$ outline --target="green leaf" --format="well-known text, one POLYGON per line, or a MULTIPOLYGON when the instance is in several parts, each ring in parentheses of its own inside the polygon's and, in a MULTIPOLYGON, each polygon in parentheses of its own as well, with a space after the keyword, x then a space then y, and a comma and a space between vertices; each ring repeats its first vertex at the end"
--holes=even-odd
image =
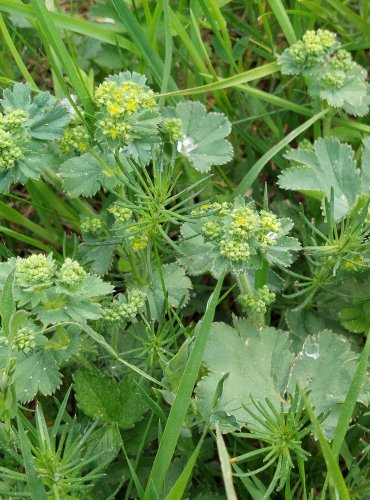
POLYGON ((166 496, 165 500, 177 500, 183 497, 187 485, 189 481, 193 470, 196 464, 197 459, 203 443, 204 437, 204 433, 194 450, 189 459, 186 465, 183 469, 180 475, 171 489, 166 496))
POLYGON ((357 301, 350 306, 342 308, 339 312, 339 317, 344 328, 354 333, 364 333, 370 326, 370 299, 366 299, 362 301, 357 301))
POLYGON ((103 281, 101 278, 95 275, 86 275, 80 283, 73 287, 69 287, 61 282, 58 282, 56 289, 58 293, 62 293, 80 299, 88 299, 95 298, 101 296, 110 294, 114 291, 114 287, 108 282, 103 281))
POLYGON ((47 141, 53 140, 61 137, 64 133, 64 126, 67 125, 70 119, 70 115, 67 108, 63 106, 53 97, 48 93, 42 92, 35 97, 30 107, 29 114, 29 119, 27 123, 31 136, 37 139, 47 141))
POLYGON ((324 109, 313 116, 286 136, 278 143, 271 147, 250 169, 245 175, 235 190, 232 196, 235 198, 246 193, 248 189, 256 180, 259 174, 267 163, 278 153, 289 144, 297 137, 309 128, 326 114, 328 113, 328 109, 324 109))
POLYGON ((359 397, 361 389, 366 372, 370 351, 370 331, 368 331, 365 346, 359 358, 356 370, 349 388, 339 416, 338 423, 334 434, 332 446, 333 453, 338 456, 343 444, 355 407, 357 401, 359 397))
MULTIPOLYGON (((190 291, 192 287, 191 281, 185 274, 185 269, 174 263, 162 265, 162 275, 167 295, 168 302, 171 306, 176 308, 180 306, 183 307, 187 304, 190 298, 190 291)), ((147 293, 147 298, 152 319, 158 319, 162 312, 165 298, 159 270, 157 270, 153 273, 151 286, 140 287, 147 293)))
MULTIPOLYGON (((308 336, 299 353, 295 355, 290 348, 291 341, 289 334, 268 326, 260 330, 245 320, 237 320, 234 328, 222 323, 217 323, 213 325, 205 351, 204 362, 209 372, 198 384, 196 391, 198 409, 210 423, 219 423, 224 433, 237 429, 254 419, 244 408, 251 406, 251 397, 257 402, 263 402, 268 398, 278 409, 284 393, 294 394, 297 382, 307 392, 317 415, 329 413, 322 425, 327 436, 332 437, 338 420, 339 412, 356 369, 357 355, 351 351, 349 342, 328 330, 323 331, 316 335, 308 336)), ((366 403, 367 397, 360 393, 358 400, 366 403)))
POLYGON ((211 332, 207 343, 203 361, 209 372, 198 384, 196 390, 198 408, 202 415, 210 422, 218 422, 223 432, 231 431, 239 428, 252 418, 243 407, 251 405, 251 397, 257 402, 264 402, 267 397, 277 408, 280 404, 281 397, 286 387, 293 357, 289 350, 290 341, 287 334, 281 331, 266 327, 259 331, 255 326, 241 319, 237 324, 237 329, 222 323, 216 323, 212 325, 211 332), (220 382, 223 383, 222 392, 215 402, 220 382))
POLYGON ((16 308, 13 292, 14 272, 13 268, 3 267, 2 271, 6 272, 9 271, 4 284, 2 288, 0 299, 0 312, 2 319, 1 326, 4 333, 7 337, 9 335, 10 327, 10 322, 12 317, 15 312, 16 308))
POLYGON ((18 181, 17 175, 16 174, 16 170, 15 172, 13 168, 8 170, 0 172, 0 193, 9 193, 10 189, 10 186, 14 183, 18 181))
POLYGON ((17 363, 15 374, 15 379, 17 399, 23 403, 31 401, 39 391, 46 396, 54 393, 61 383, 61 374, 59 373, 57 364, 51 352, 47 351, 40 351, 17 363))
POLYGON ((368 136, 363 140, 364 147, 362 155, 362 166, 361 179, 362 193, 366 194, 370 196, 370 136, 368 136))
POLYGON ((3 99, 0 101, 3 109, 13 109, 17 110, 21 109, 27 112, 28 118, 24 125, 24 127, 31 137, 41 140, 47 141, 56 139, 64 134, 64 126, 70 121, 70 116, 66 107, 62 105, 48 92, 39 92, 32 101, 31 96, 32 90, 29 84, 17 83, 13 88, 4 90, 3 95, 3 99))
POLYGON ((63 187, 65 191, 70 197, 87 196, 87 197, 92 196, 98 191, 103 183, 104 177, 103 168, 100 162, 89 153, 87 153, 77 157, 72 158, 63 163, 60 169, 60 172, 63 179, 63 187))
POLYGON ((147 410, 147 406, 142 399, 141 394, 138 390, 135 382, 131 376, 127 375, 119 382, 111 377, 106 373, 96 370, 79 369, 75 374, 74 379, 74 387, 78 403, 81 409, 89 416, 93 418, 99 418, 107 422, 116 423, 123 429, 128 429, 132 427, 143 418, 144 414, 147 410))
POLYGON ((268 2, 286 38, 290 45, 294 44, 297 41, 294 29, 292 25, 288 16, 286 8, 281 0, 269 0, 268 2))
POLYGON ((301 246, 298 240, 294 237, 282 236, 277 239, 275 244, 268 247, 266 254, 266 260, 271 264, 278 264, 284 267, 289 267, 294 260, 294 254, 300 250, 301 246))
POLYGON ((195 169, 201 172, 209 171, 212 165, 221 165, 226 163, 232 159, 233 155, 233 149, 231 143, 224 138, 231 133, 231 125, 226 116, 220 113, 208 113, 204 105, 199 102, 187 102, 185 103, 180 103, 174 108, 169 108, 163 112, 164 117, 175 117, 181 119, 182 123, 183 133, 182 137, 179 141, 177 147, 178 152, 187 158, 195 169))
POLYGON ((285 157, 290 160, 296 165, 284 171, 279 177, 279 186, 284 189, 301 191, 309 194, 316 193, 319 198, 330 197, 331 188, 334 190, 334 210, 335 218, 339 219, 347 215, 356 204, 361 188, 361 179, 354 160, 354 152, 348 144, 342 144, 334 138, 321 138, 314 142, 314 151, 310 151, 300 148, 286 152, 285 157))
POLYGON ((370 101, 369 86, 366 81, 367 72, 359 66, 356 66, 347 73, 344 82, 340 87, 322 88, 319 91, 320 98, 327 101, 329 105, 335 108, 343 108, 346 112, 355 116, 364 116, 368 113, 370 101))
POLYGON ((81 256, 82 262, 87 264, 90 268, 90 272, 95 274, 102 275, 108 271, 112 265, 113 258, 113 254, 115 250, 115 245, 107 243, 106 244, 102 243, 102 244, 97 243, 96 245, 85 242, 79 246, 78 255, 81 256))
MULTIPOLYGON (((321 425, 327 437, 332 438, 338 421, 340 411, 355 373, 358 356, 350 348, 350 344, 344 338, 340 337, 329 330, 325 330, 316 335, 307 337, 301 351, 296 357, 291 376, 290 388, 291 393, 297 381, 303 390, 309 391, 308 397, 315 410, 315 415, 330 413, 321 425)), ((356 399, 366 404, 368 398, 363 392, 356 399)))
POLYGON ((236 75, 234 75, 228 78, 220 79, 217 81, 209 84, 162 94, 164 96, 172 96, 170 97, 189 95, 204 94, 208 92, 212 92, 232 87, 236 87, 244 83, 267 77, 280 70, 279 64, 275 62, 267 64, 264 64, 260 66, 236 75))
POLYGON ((13 109, 21 109, 28 112, 30 107, 31 101, 31 94, 32 90, 30 85, 21 83, 16 83, 12 89, 5 89, 3 93, 3 99, 0 100, 1 105, 4 110, 8 108, 13 109))
POLYGON ((178 249, 180 256, 178 260, 181 265, 185 267, 190 275, 198 276, 210 270, 211 266, 209 253, 215 246, 210 242, 205 242, 203 237, 200 233, 201 229, 199 224, 190 223, 186 223, 181 226, 181 234, 183 238, 178 245, 178 249))
POLYGON ((48 163, 50 163, 51 158, 49 155, 43 154, 38 152, 26 151, 25 156, 22 160, 18 161, 17 166, 21 177, 23 176, 24 178, 23 185, 27 179, 39 179, 43 170, 48 163))

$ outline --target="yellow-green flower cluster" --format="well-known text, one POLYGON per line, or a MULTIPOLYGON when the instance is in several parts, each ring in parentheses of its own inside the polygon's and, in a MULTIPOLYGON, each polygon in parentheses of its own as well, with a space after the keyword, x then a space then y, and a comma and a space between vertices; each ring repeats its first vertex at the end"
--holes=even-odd
POLYGON ((154 98, 154 93, 150 90, 146 90, 136 83, 132 81, 126 81, 120 84, 113 81, 107 80, 97 87, 95 94, 95 98, 98 104, 105 107, 107 114, 113 118, 121 118, 146 109, 152 109, 156 107, 156 102, 154 98))
POLYGON ((274 214, 266 211, 257 212, 252 205, 246 206, 237 201, 236 204, 226 203, 214 203, 203 206, 194 210, 192 215, 204 218, 201 229, 202 234, 206 239, 219 245, 219 251, 222 256, 227 258, 233 263, 245 264, 250 258, 250 256, 258 251, 265 252, 269 246, 276 244, 276 239, 282 234, 282 228, 281 223, 274 214))
POLYGON ((279 64, 281 64, 283 73, 288 74, 298 74, 305 70, 309 69, 321 62, 335 50, 338 45, 335 34, 327 30, 318 29, 317 31, 307 31, 304 35, 302 39, 294 44, 289 48, 285 50, 283 54, 279 58, 279 64))
POLYGON ((117 121, 110 119, 106 120, 100 120, 98 124, 102 130, 103 135, 107 136, 112 139, 116 139, 118 138, 125 142, 129 142, 131 138, 130 132, 132 128, 129 124, 117 121))
POLYGON ((129 299, 127 303, 120 303, 117 301, 104 310, 103 315, 103 319, 110 322, 133 321, 141 308, 144 306, 146 297, 145 293, 139 290, 132 290, 129 295, 129 299))
POLYGON ((206 215, 210 214, 214 214, 218 216, 224 216, 228 215, 230 211, 229 204, 226 202, 221 203, 217 202, 212 203, 205 203, 191 211, 191 215, 196 216, 204 217, 206 215))
POLYGON ((249 236, 253 233, 254 229, 258 223, 258 217, 254 210, 248 207, 243 207, 241 208, 236 208, 232 210, 230 215, 231 219, 229 233, 234 236, 243 238, 249 236))
POLYGON ((0 126, 6 130, 11 130, 16 129, 22 126, 28 118, 28 113, 21 109, 17 109, 5 108, 4 114, 0 113, 0 126))
POLYGON ((46 256, 42 254, 34 254, 27 258, 18 258, 16 264, 16 282, 23 288, 31 288, 29 287, 48 285, 54 276, 56 268, 56 264, 51 255, 46 256))
POLYGON ((59 271, 57 275, 58 279, 65 285, 70 287, 74 287, 80 284, 88 274, 86 272, 78 262, 69 258, 66 258, 59 271))
POLYGON ((147 247, 149 240, 149 234, 148 230, 141 230, 140 232, 140 226, 136 225, 134 225, 129 227, 127 231, 132 232, 136 233, 128 237, 128 239, 131 245, 131 247, 134 252, 139 252, 137 251, 143 250, 147 247))
POLYGON ((215 221, 211 220, 205 222, 202 227, 202 234, 206 237, 211 240, 216 240, 222 235, 222 231, 221 226, 215 221))
POLYGON ((252 313, 265 314, 268 306, 274 302, 276 296, 275 293, 270 291, 268 287, 265 284, 263 287, 259 288, 252 293, 243 294, 238 297, 238 300, 244 310, 245 309, 247 312, 252 313))
POLYGON ((325 55, 336 46, 336 35, 333 33, 327 30, 318 29, 317 31, 307 31, 303 36, 303 41, 306 52, 308 56, 312 56, 316 57, 325 55))
POLYGON ((346 80, 347 73, 351 71, 356 65, 353 61, 350 53, 344 50, 340 50, 332 57, 331 57, 325 71, 320 72, 319 76, 320 82, 324 84, 324 86, 331 88, 341 88, 346 80))
POLYGON ((367 263, 363 256, 362 255, 358 255, 351 260, 345 261, 341 266, 342 269, 348 271, 359 271, 365 269, 366 266, 367 268, 367 263))
POLYGON ((330 59, 330 65, 333 70, 337 70, 346 72, 353 68, 356 64, 352 59, 351 53, 345 50, 342 49, 337 51, 335 55, 330 59))
POLYGON ((16 162, 24 157, 23 153, 20 147, 15 142, 11 133, 1 128, 0 129, 0 169, 6 170, 11 168, 15 166, 16 162))
POLYGON ((132 219, 133 214, 132 210, 116 203, 112 206, 108 210, 114 217, 116 221, 121 223, 126 222, 132 219))
POLYGON ((135 128, 136 123, 134 119, 129 120, 132 115, 145 111, 150 111, 156 109, 156 102, 153 91, 145 86, 140 85, 132 80, 127 80, 119 82, 112 80, 105 80, 102 84, 97 87, 95 93, 95 98, 101 112, 98 125, 103 135, 112 140, 118 140, 125 143, 129 143, 135 140, 142 133, 135 128))
POLYGON ((81 220, 80 227, 82 233, 98 233, 102 228, 102 221, 97 217, 86 217, 81 220))
POLYGON ((26 353, 30 352, 36 347, 37 343, 36 341, 38 334, 37 330, 32 326, 24 326, 19 328, 16 334, 13 339, 12 344, 12 349, 15 351, 22 351, 26 353))
POLYGON ((234 239, 222 239, 220 242, 220 254, 232 261, 237 262, 245 262, 249 260, 250 254, 250 248, 248 243, 243 241, 239 241, 234 239))
POLYGON ((183 124, 181 119, 177 118, 169 118, 163 120, 163 128, 164 132, 168 133, 172 141, 176 141, 180 140, 183 134, 183 124))
POLYGON ((342 71, 332 71, 326 73, 322 75, 321 80, 324 84, 331 88, 340 88, 342 87, 345 80, 346 74, 342 71))
POLYGON ((279 233, 281 230, 281 224, 277 217, 272 213, 267 211, 261 210, 259 214, 260 215, 259 224, 261 230, 267 232, 274 232, 279 233))
POLYGON ((129 292, 129 302, 139 309, 144 306, 146 298, 146 294, 142 291, 138 289, 134 289, 129 292))
POLYGON ((60 146, 62 153, 66 154, 72 151, 77 151, 83 153, 87 151, 89 144, 89 135, 83 124, 77 124, 67 129, 63 137, 59 141, 60 146))

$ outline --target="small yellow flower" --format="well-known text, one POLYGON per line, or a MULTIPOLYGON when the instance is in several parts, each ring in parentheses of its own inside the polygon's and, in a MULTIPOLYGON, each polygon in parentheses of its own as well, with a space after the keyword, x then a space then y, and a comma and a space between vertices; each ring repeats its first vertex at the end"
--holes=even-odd
POLYGON ((107 111, 110 116, 117 116, 121 114, 122 112, 122 108, 118 103, 114 103, 107 106, 107 111))

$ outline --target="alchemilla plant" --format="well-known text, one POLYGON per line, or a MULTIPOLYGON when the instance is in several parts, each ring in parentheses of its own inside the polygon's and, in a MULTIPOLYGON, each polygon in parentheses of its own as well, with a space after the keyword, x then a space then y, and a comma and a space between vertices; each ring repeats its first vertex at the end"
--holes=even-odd
POLYGON ((205 499, 209 498, 360 499, 369 496, 369 451, 366 439, 369 426, 370 383, 367 372, 370 344, 370 248, 370 129, 365 120, 370 102, 366 65, 367 6, 329 2, 334 18, 323 23, 328 6, 312 2, 292 7, 282 1, 254 4, 202 2, 198 5, 111 1, 46 7, 43 1, 31 0, 25 11, 19 4, 0 6, 11 18, 0 18, 0 29, 18 66, 17 74, 4 74, 0 118, 0 316, 0 498, 67 499, 205 499), (44 53, 37 72, 30 69, 30 60, 44 53), (18 51, 26 39, 31 46, 18 51))

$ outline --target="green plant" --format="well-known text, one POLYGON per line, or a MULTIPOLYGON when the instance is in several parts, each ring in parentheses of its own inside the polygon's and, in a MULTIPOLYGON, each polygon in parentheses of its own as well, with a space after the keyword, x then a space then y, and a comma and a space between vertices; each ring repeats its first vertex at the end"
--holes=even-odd
POLYGON ((369 355, 369 164, 369 87, 366 77, 369 4, 331 0, 290 3, 282 0, 247 2, 90 1, 78 2, 0 0, 0 31, 5 42, 0 50, 2 97, 0 119, 0 443, 0 498, 174 499, 299 498, 366 498, 370 489, 368 478, 369 381, 366 375, 369 355))

